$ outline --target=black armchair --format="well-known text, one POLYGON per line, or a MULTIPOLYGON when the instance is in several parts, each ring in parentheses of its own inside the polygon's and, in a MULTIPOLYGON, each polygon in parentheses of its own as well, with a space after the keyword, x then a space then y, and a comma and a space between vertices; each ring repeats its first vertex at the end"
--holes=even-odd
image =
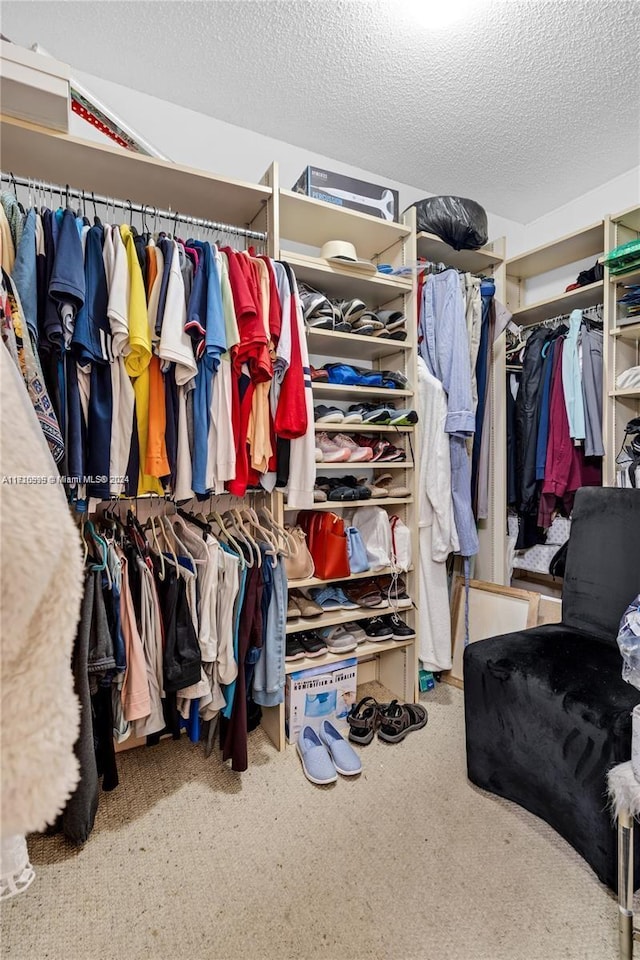
MULTIPOLYGON (((631 758, 631 711, 640 700, 640 692, 622 680, 622 660, 616 644, 617 629, 624 610, 640 591, 640 491, 609 488, 583 488, 576 494, 563 590, 563 621, 469 644, 464 655, 464 686, 468 776, 477 786, 515 802, 546 821, 584 857, 602 882, 615 890, 617 883, 617 836, 607 804, 606 773, 611 766, 631 758)), ((640 850, 636 848, 634 861, 636 866, 635 887, 640 885, 640 850)))

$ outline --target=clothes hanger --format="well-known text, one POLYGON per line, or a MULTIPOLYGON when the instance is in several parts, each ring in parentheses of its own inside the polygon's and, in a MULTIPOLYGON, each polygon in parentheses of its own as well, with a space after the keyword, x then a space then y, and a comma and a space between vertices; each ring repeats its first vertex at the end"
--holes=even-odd
POLYGON ((164 554, 160 547, 155 521, 155 517, 151 516, 149 519, 150 526, 152 534, 152 540, 159 558, 160 566, 159 579, 164 583, 166 572, 165 559, 164 554))
POLYGON ((235 518, 237 525, 242 532, 247 537, 250 547, 255 551, 258 567, 262 567, 262 552, 259 544, 255 538, 252 535, 245 522, 239 509, 236 507, 230 510, 231 515, 235 518))
POLYGON ((297 547, 293 536, 285 527, 278 523, 268 507, 264 505, 259 508, 259 515, 263 520, 267 526, 276 536, 279 542, 280 546, 279 552, 283 557, 288 558, 294 555, 297 551, 297 547))
MULTIPOLYGON (((255 558, 259 552, 259 547, 251 537, 246 532, 242 523, 239 523, 233 513, 232 508, 223 515, 225 523, 225 529, 231 527, 241 543, 248 549, 251 559, 251 563, 247 558, 247 565, 251 567, 255 565, 255 558)), ((261 558, 257 557, 259 567, 261 564, 261 558)))
POLYGON ((226 528, 223 520, 218 511, 213 510, 206 519, 215 521, 219 529, 220 537, 226 544, 231 546, 238 555, 242 570, 248 565, 246 559, 245 555, 240 545, 226 528))
POLYGON ((249 522, 253 527, 262 537, 268 548, 267 554, 273 557, 277 557, 277 545, 272 541, 266 528, 261 525, 258 517, 254 509, 248 505, 244 505, 240 511, 241 515, 246 515, 249 522))

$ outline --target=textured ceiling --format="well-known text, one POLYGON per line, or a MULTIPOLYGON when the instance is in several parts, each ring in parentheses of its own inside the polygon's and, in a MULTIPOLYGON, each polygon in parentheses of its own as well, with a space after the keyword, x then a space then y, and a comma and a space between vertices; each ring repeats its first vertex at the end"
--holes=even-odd
POLYGON ((629 0, 317 0, 215 0, 211 2, 4 2, 2 6, 2 33, 21 45, 42 44, 52 55, 82 70, 210 115, 436 193, 461 193, 475 198, 493 212, 525 223, 640 163, 640 3, 629 0), (460 17, 447 27, 434 28, 434 16, 460 17))

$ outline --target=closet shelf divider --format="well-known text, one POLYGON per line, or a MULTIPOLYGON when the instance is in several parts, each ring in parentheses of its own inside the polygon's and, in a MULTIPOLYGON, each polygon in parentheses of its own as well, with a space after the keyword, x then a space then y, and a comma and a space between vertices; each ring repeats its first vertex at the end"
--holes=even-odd
POLYGON ((313 355, 325 355, 342 359, 363 360, 376 360, 397 355, 401 355, 412 349, 410 341, 395 341, 388 338, 369 336, 310 328, 307 335, 309 353, 313 355))

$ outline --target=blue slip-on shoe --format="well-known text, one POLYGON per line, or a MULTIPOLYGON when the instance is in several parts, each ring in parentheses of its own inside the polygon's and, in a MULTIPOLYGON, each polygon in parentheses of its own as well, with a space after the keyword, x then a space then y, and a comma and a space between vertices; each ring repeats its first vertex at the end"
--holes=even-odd
POLYGON ((330 753, 337 772, 344 776, 353 776, 361 773, 362 765, 359 756, 333 725, 328 720, 324 720, 321 725, 319 733, 320 740, 325 744, 330 753))
POLYGON ((301 759, 305 775, 310 782, 319 785, 329 784, 337 781, 336 767, 327 748, 321 741, 313 728, 307 725, 300 732, 297 744, 297 750, 301 759))

